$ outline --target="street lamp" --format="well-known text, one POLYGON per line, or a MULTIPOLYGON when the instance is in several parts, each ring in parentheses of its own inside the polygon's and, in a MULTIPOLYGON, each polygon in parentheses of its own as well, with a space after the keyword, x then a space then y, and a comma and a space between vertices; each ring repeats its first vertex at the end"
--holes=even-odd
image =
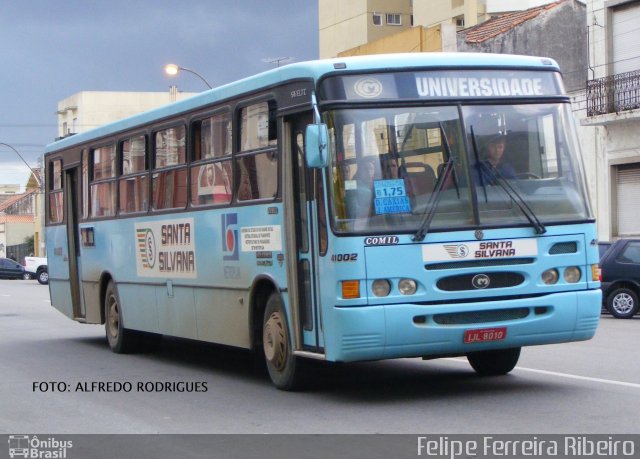
POLYGON ((42 184, 41 180, 39 176, 29 165, 20 153, 12 146, 6 143, 0 142, 0 146, 4 146, 9 148, 14 151, 29 169, 32 173, 40 189, 42 189, 42 184))
POLYGON ((167 75, 174 76, 180 71, 185 71, 193 74, 200 78, 211 90, 213 88, 206 79, 201 75, 193 70, 182 67, 175 64, 169 64, 165 66, 165 72, 167 75))

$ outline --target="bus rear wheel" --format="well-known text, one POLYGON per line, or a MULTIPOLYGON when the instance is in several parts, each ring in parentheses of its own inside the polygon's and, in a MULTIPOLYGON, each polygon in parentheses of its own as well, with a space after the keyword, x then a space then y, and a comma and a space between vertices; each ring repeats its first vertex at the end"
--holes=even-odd
POLYGON ((273 383, 278 389, 285 390, 293 390, 299 386, 300 373, 299 364, 296 357, 293 355, 288 327, 282 299, 277 293, 272 293, 267 302, 264 314, 263 327, 263 349, 266 365, 271 379, 273 383))
POLYGON ((111 280, 106 289, 104 302, 105 312, 105 330, 108 343, 112 351, 116 353, 129 353, 135 351, 138 345, 139 337, 135 331, 124 329, 121 304, 115 283, 111 280))
POLYGON ((475 352, 467 354, 467 358, 470 364, 477 374, 484 376, 488 376, 503 375, 508 373, 514 369, 520 357, 521 347, 505 349, 475 352))

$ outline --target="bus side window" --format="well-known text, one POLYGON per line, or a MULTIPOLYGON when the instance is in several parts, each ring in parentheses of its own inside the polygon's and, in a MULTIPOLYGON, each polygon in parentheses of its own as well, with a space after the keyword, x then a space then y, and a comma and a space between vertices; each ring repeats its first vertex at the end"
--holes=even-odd
POLYGON ((91 206, 90 207, 91 217, 101 217, 114 216, 116 208, 116 154, 115 145, 112 144, 107 146, 96 148, 91 151, 92 165, 92 169, 90 191, 91 206))
POLYGON ((241 150, 236 160, 238 171, 237 200, 242 201, 258 199, 272 199, 276 197, 278 190, 278 177, 277 135, 275 113, 275 104, 267 102, 261 102, 240 109, 240 146, 241 150))
POLYGON ((148 210, 148 180, 146 162, 147 153, 146 144, 146 137, 143 135, 124 140, 121 144, 121 171, 122 175, 119 181, 119 213, 125 213, 142 212, 148 210))
POLYGON ((191 206, 197 206, 219 204, 227 204, 231 202, 233 183, 231 156, 231 118, 228 110, 197 121, 193 124, 193 161, 197 164, 191 165, 191 206))
POLYGON ((154 171, 152 178, 152 202, 154 211, 172 208, 186 208, 187 198, 186 140, 186 129, 183 125, 157 131, 154 136, 154 154, 155 168, 160 170, 154 171))
POLYGON ((64 216, 64 211, 62 187, 62 160, 54 160, 49 163, 49 187, 48 191, 49 197, 49 208, 48 219, 50 223, 62 223, 64 216))

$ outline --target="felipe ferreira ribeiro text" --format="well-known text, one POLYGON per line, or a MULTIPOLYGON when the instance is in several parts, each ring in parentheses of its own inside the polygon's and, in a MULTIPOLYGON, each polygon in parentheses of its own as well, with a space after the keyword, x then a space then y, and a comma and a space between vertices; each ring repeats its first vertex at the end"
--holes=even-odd
POLYGON ((108 392, 106 393, 132 392, 208 392, 207 382, 186 382, 182 381, 178 382, 172 382, 150 381, 144 382, 140 381, 135 383, 114 381, 99 381, 70 383, 59 381, 37 381, 32 383, 32 392, 108 392))
POLYGON ((527 439, 510 439, 506 436, 502 437, 484 436, 477 440, 460 440, 447 437, 435 437, 418 436, 417 456, 428 456, 446 457, 453 459, 460 457, 523 457, 527 456, 550 457, 554 456, 567 457, 634 457, 636 450, 635 441, 617 439, 613 436, 593 438, 586 436, 577 435, 575 436, 565 436, 560 439, 541 438, 534 436, 527 439))

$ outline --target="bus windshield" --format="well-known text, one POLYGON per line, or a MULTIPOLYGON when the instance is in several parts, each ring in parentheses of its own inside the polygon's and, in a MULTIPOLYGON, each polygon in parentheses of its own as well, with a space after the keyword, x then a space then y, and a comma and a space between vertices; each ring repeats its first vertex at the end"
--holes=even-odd
POLYGON ((425 214, 433 213, 428 231, 484 227, 526 226, 533 221, 543 224, 582 222, 591 218, 582 168, 569 105, 562 103, 512 105, 484 105, 338 109, 324 113, 330 131, 331 161, 330 186, 332 223, 337 233, 416 232, 422 225, 425 214))

